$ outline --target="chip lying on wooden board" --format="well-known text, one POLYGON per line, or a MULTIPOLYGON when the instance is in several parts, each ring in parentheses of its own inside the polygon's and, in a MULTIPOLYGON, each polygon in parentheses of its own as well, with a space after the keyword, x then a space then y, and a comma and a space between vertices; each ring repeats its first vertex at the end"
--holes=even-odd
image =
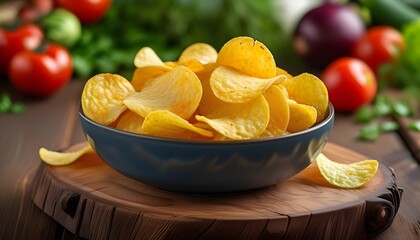
MULTIPOLYGON (((274 137, 305 130, 324 120, 328 114, 328 92, 323 82, 316 76, 308 73, 292 76, 283 69, 277 67, 273 55, 264 44, 249 37, 236 37, 227 42, 218 52, 210 45, 203 43, 192 44, 183 51, 176 62, 163 62, 152 48, 146 47, 140 49, 134 59, 135 70, 131 81, 117 74, 105 73, 95 75, 87 81, 81 96, 81 105, 83 113, 90 119, 98 123, 133 133, 169 138, 211 141, 232 141, 274 137)), ((377 167, 371 161, 367 164, 357 164, 349 166, 325 160, 325 156, 321 155, 317 160, 321 175, 335 186, 346 188, 360 187, 374 176, 377 167), (360 170, 360 175, 352 173, 360 170)), ((52 165, 62 165, 71 163, 84 151, 72 154, 47 152, 45 149, 39 152, 42 159, 52 165)))

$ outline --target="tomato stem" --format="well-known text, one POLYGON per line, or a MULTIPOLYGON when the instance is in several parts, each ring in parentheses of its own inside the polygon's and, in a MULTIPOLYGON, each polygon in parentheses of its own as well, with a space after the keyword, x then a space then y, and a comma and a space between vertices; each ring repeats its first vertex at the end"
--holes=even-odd
POLYGON ((39 46, 35 49, 34 48, 34 52, 39 53, 45 53, 49 43, 48 42, 48 41, 43 40, 39 46))
POLYGON ((10 22, 6 22, 6 23, 0 25, 0 27, 5 29, 9 31, 18 29, 22 24, 22 21, 20 19, 16 19, 16 20, 10 22))

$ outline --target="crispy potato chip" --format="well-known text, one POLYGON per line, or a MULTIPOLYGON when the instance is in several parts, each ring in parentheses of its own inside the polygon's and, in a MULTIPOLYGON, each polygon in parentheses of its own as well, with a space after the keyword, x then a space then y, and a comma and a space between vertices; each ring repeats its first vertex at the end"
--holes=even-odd
POLYGON ((322 154, 322 153, 317 156, 316 162, 319 170, 322 176, 330 183, 335 186, 342 188, 357 188, 362 186, 372 179, 377 171, 378 167, 378 160, 366 160, 353 163, 349 164, 345 164, 339 163, 332 161, 322 154))
POLYGON ((276 76, 276 64, 272 54, 268 48, 262 43, 249 37, 237 37, 228 41, 220 50, 216 61, 218 65, 231 67, 247 75, 259 78, 272 78, 276 76))
POLYGON ((270 111, 270 119, 268 124, 266 128, 260 137, 268 137, 279 136, 285 134, 289 121, 290 116, 289 107, 287 100, 287 97, 280 86, 274 85, 267 89, 267 90, 264 94, 265 99, 266 99, 269 105, 270 111))
POLYGON ((211 74, 217 66, 216 64, 209 64, 201 71, 197 73, 201 81, 203 92, 202 98, 199 105, 198 110, 200 114, 206 116, 214 111, 216 105, 217 106, 223 105, 226 103, 216 97, 213 92, 210 86, 210 82, 209 81, 211 74))
POLYGON ((277 76, 273 78, 268 78, 262 79, 249 76, 237 71, 230 67, 220 66, 214 70, 210 77, 210 85, 216 97, 226 102, 235 103, 242 103, 250 100, 261 95, 264 91, 272 85, 276 83, 280 83, 281 81, 285 80, 286 76, 284 75, 277 76))
POLYGON ((327 116, 328 112, 328 92, 326 87, 322 81, 317 77, 308 73, 304 73, 297 76, 288 79, 282 83, 286 88, 290 99, 294 100, 298 103, 314 106, 317 111, 317 118, 316 123, 321 122, 327 116))
POLYGON ((151 112, 157 110, 168 110, 176 114, 185 119, 189 119, 196 110, 200 102, 202 94, 202 86, 196 74, 186 67, 182 66, 177 66, 171 71, 151 80, 146 82, 141 91, 133 94, 126 98, 123 102, 130 110, 145 118, 151 112))
POLYGON ((144 134, 163 137, 177 138, 181 138, 184 136, 188 136, 185 132, 192 132, 208 137, 213 137, 213 132, 194 126, 184 119, 173 113, 167 110, 157 110, 150 112, 144 120, 142 128, 142 133, 144 134))
POLYGON ((153 66, 158 67, 168 68, 172 68, 164 64, 157 54, 156 54, 154 50, 149 47, 142 47, 137 53, 134 59, 134 65, 138 68, 149 67, 153 66))
POLYGON ((128 80, 121 76, 116 74, 103 73, 94 76, 87 81, 82 92, 81 101, 82 109, 85 115, 92 120, 101 124, 108 125, 114 122, 123 111, 128 108, 123 104, 123 100, 135 92, 134 88, 128 80))
POLYGON ((185 66, 189 68, 195 72, 197 72, 203 69, 204 65, 211 63, 215 63, 217 58, 218 53, 217 52, 211 45, 204 43, 196 43, 187 47, 181 54, 178 60, 178 64, 185 66))
POLYGON ((39 153, 40 158, 46 163, 50 165, 57 166, 67 165, 75 161, 81 157, 83 155, 89 152, 93 151, 93 150, 90 145, 87 145, 87 146, 78 151, 72 152, 57 152, 48 150, 44 148, 40 148, 39 153))
POLYGON ((293 76, 289 74, 286 70, 282 69, 283 68, 276 67, 276 76, 283 75, 284 75, 288 78, 292 78, 293 76))
POLYGON ((267 126, 270 118, 269 107, 267 102, 262 95, 247 102, 238 104, 239 103, 227 103, 219 100, 216 105, 208 106, 209 114, 205 116, 200 115, 196 115, 196 119, 199 121, 204 122, 211 126, 216 131, 230 139, 235 139, 239 140, 244 139, 250 139, 258 137, 263 132, 267 126))
POLYGON ((287 102, 288 102, 290 112, 290 116, 289 123, 287 127, 287 131, 290 132, 296 132, 304 130, 309 128, 314 125, 317 118, 317 112, 315 108, 309 105, 301 104, 289 99, 287 102))
POLYGON ((173 68, 177 66, 178 64, 175 62, 167 61, 169 62, 164 62, 164 65, 170 68, 173 68))
POLYGON ((144 118, 134 112, 128 111, 124 113, 123 113, 116 127, 118 129, 130 132, 137 133, 141 133, 142 126, 144 119, 144 118))
POLYGON ((281 84, 276 84, 274 85, 278 87, 282 90, 283 94, 287 97, 285 98, 289 98, 289 96, 286 88, 281 84))
POLYGON ((131 80, 131 83, 136 91, 140 91, 143 87, 145 83, 147 80, 155 78, 162 75, 167 72, 171 70, 170 68, 167 68, 159 66, 148 66, 150 67, 146 67, 138 68, 135 70, 131 80))

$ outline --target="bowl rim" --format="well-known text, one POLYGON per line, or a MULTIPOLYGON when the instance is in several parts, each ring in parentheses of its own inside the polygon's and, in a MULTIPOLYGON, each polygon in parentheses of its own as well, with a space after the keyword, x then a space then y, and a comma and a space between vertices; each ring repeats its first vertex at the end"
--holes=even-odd
POLYGON ((81 104, 79 110, 79 114, 84 120, 97 127, 106 131, 110 131, 120 135, 123 135, 132 138, 144 140, 164 142, 168 143, 172 143, 202 145, 230 145, 241 144, 262 143, 274 141, 279 140, 284 140, 298 137, 317 130, 325 126, 334 119, 335 111, 333 106, 331 102, 328 102, 328 108, 329 114, 324 120, 314 126, 299 132, 285 134, 285 135, 270 137, 252 139, 238 140, 214 141, 206 140, 184 139, 180 139, 164 137, 158 137, 149 135, 145 135, 126 131, 122 130, 109 126, 98 123, 88 118, 84 113, 81 104))

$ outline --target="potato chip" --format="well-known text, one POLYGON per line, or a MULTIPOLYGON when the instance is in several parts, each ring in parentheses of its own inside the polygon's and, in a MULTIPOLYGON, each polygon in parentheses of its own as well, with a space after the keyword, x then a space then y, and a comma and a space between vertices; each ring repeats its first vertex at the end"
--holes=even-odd
POLYGON ((288 102, 290 112, 290 116, 289 123, 287 127, 287 131, 290 132, 296 132, 304 130, 309 128, 315 124, 317 117, 317 112, 315 108, 309 105, 301 104, 298 103, 292 100, 288 100, 287 102, 288 102))
POLYGON ((208 137, 212 137, 213 133, 204 129, 194 126, 184 119, 173 113, 167 110, 158 110, 150 112, 144 120, 142 128, 142 133, 144 134, 163 137, 178 138, 182 138, 183 136, 187 136, 186 132, 192 132, 208 137))
POLYGON ((212 113, 214 110, 216 105, 217 106, 224 105, 225 103, 221 100, 216 97, 213 92, 210 86, 210 82, 209 81, 211 74, 217 66, 216 64, 209 64, 201 71, 196 74, 200 78, 202 86, 203 92, 202 98, 199 105, 198 109, 200 114, 205 116, 212 113))
POLYGON ((262 43, 249 37, 237 37, 228 41, 220 50, 216 61, 218 65, 231 67, 247 75, 259 78, 272 78, 276 76, 276 64, 272 54, 266 46, 262 43))
POLYGON ((178 60, 178 64, 185 66, 189 68, 195 72, 197 72, 203 69, 204 65, 211 63, 215 63, 217 58, 218 53, 217 52, 213 47, 208 44, 202 43, 196 43, 187 47, 181 54, 178 60))
POLYGON ((250 100, 261 95, 264 91, 272 85, 276 83, 280 83, 282 79, 285 80, 286 76, 284 75, 277 76, 273 78, 263 79, 249 76, 237 71, 230 67, 220 66, 214 70, 210 77, 210 85, 216 97, 226 102, 235 103, 242 103, 250 100))
POLYGON ((82 92, 81 102, 83 113, 92 120, 101 124, 107 125, 113 123, 123 111, 128 108, 123 104, 123 100, 135 92, 134 88, 128 80, 121 76, 116 74, 103 73, 94 76, 87 81, 82 92))
POLYGON ((202 94, 202 86, 196 74, 186 67, 182 66, 177 66, 171 71, 151 80, 146 82, 140 92, 137 92, 131 95, 122 102, 132 111, 145 118, 151 112, 157 110, 168 110, 176 114, 185 119, 189 119, 196 110, 199 104, 202 94))
POLYGON ((283 75, 284 75, 288 78, 292 78, 293 76, 291 75, 285 70, 281 68, 277 67, 276 70, 276 76, 283 75))
POLYGON ((48 150, 44 148, 40 148, 39 153, 40 158, 46 163, 50 165, 56 166, 60 166, 67 165, 71 163, 72 163, 78 159, 83 155, 89 152, 93 151, 93 150, 90 145, 87 145, 87 146, 83 148, 78 151, 72 152, 57 152, 48 150))
POLYGON ((215 105, 208 106, 207 109, 210 112, 206 116, 196 115, 196 119, 199 121, 204 122, 211 126, 216 131, 230 139, 236 139, 236 140, 256 138, 264 131, 268 124, 270 117, 270 113, 268 103, 262 95, 247 102, 238 104, 239 103, 227 103, 219 100, 215 105))
POLYGON ((140 91, 143 87, 145 83, 147 80, 155 78, 162 75, 167 72, 171 70, 170 68, 166 68, 157 66, 148 66, 150 67, 146 67, 138 68, 135 70, 131 80, 131 83, 136 91, 140 91))
POLYGON ((317 77, 308 73, 304 73, 297 76, 288 79, 282 83, 286 88, 289 94, 289 98, 294 100, 298 103, 314 106, 317 111, 317 116, 316 123, 321 122, 327 116, 328 112, 328 93, 327 89, 322 81, 317 77))
POLYGON ((282 90, 283 94, 287 97, 285 98, 289 98, 289 96, 286 88, 281 84, 276 84, 274 85, 278 87, 282 90))
POLYGON ((144 118, 134 112, 128 111, 124 113, 123 113, 116 127, 118 129, 130 132, 137 133, 141 133, 142 126, 144 119, 144 118))
POLYGON ((317 156, 316 162, 319 170, 322 176, 330 183, 335 186, 342 188, 357 188, 362 186, 372 179, 377 171, 378 167, 378 160, 367 160, 356 162, 349 164, 338 163, 330 160, 326 156, 321 153, 317 156))
POLYGON ((268 124, 266 128, 260 137, 268 137, 279 136, 285 134, 289 121, 290 116, 289 107, 287 100, 287 97, 280 86, 274 85, 267 89, 267 90, 264 94, 265 99, 266 99, 269 105, 270 113, 270 119, 268 124))
POLYGON ((134 64, 137 68, 150 67, 152 66, 157 67, 168 68, 168 69, 172 68, 164 64, 157 54, 156 54, 154 50, 149 47, 142 47, 137 53, 134 59, 134 64))

